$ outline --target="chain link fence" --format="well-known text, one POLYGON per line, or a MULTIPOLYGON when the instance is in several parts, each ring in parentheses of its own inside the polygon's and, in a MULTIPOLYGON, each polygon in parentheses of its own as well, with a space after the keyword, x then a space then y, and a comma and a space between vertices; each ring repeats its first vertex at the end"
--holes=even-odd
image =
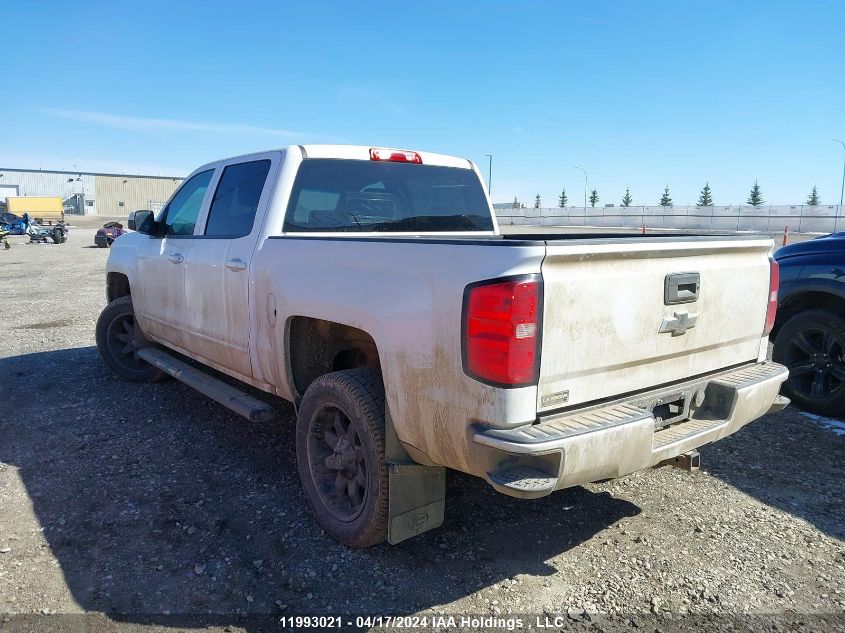
POLYGON ((845 206, 835 205, 774 205, 757 207, 749 206, 715 206, 711 207, 679 206, 664 207, 656 206, 607 207, 523 208, 497 208, 496 213, 501 226, 564 226, 633 227, 776 232, 788 228, 788 232, 829 233, 845 229, 845 217, 841 216, 845 206))

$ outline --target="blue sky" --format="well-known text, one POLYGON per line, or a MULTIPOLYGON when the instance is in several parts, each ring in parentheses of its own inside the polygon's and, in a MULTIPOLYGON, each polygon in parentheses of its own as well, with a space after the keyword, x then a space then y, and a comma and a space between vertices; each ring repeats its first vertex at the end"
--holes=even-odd
POLYGON ((845 2, 381 2, 141 2, 5 2, 2 8, 4 69, 0 116, 0 166, 184 174, 203 162, 235 154, 295 143, 342 142, 414 148, 470 157, 487 171, 487 154, 493 154, 493 199, 532 202, 536 193, 551 207, 565 185, 572 205, 583 201, 583 174, 572 166, 584 166, 603 203, 619 203, 627 185, 636 204, 655 204, 667 182, 676 204, 694 203, 704 182, 709 180, 717 204, 743 203, 755 178, 770 204, 801 203, 815 184, 824 203, 838 203, 844 152, 831 138, 845 139, 845 2))

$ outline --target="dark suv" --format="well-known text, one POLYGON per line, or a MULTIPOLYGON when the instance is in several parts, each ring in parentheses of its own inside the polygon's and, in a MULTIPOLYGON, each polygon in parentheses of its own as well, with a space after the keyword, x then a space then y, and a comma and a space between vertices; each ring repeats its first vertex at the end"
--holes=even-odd
POLYGON ((780 266, 779 307, 775 327, 772 333, 774 340, 773 359, 790 368, 790 376, 783 386, 783 392, 802 408, 822 414, 836 416, 845 414, 845 231, 804 242, 792 244, 779 249, 774 256, 780 266))

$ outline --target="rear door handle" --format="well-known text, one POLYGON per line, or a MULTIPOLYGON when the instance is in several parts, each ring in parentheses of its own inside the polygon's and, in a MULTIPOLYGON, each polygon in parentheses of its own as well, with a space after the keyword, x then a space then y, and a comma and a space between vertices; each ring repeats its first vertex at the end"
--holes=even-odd
POLYGON ((174 264, 180 264, 184 262, 184 256, 178 253, 171 253, 168 257, 170 262, 174 264))
POLYGON ((227 261, 225 265, 228 270, 235 271, 244 271, 247 267, 247 263, 240 259, 236 258, 227 261))

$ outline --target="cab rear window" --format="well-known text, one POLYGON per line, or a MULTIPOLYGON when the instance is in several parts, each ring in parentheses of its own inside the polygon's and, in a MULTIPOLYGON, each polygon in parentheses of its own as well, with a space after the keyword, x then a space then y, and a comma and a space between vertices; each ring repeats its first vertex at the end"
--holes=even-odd
POLYGON ((418 232, 491 231, 493 227, 490 209, 479 178, 470 169, 403 163, 332 159, 307 159, 301 164, 295 182, 286 215, 284 230, 290 232, 418 232))

